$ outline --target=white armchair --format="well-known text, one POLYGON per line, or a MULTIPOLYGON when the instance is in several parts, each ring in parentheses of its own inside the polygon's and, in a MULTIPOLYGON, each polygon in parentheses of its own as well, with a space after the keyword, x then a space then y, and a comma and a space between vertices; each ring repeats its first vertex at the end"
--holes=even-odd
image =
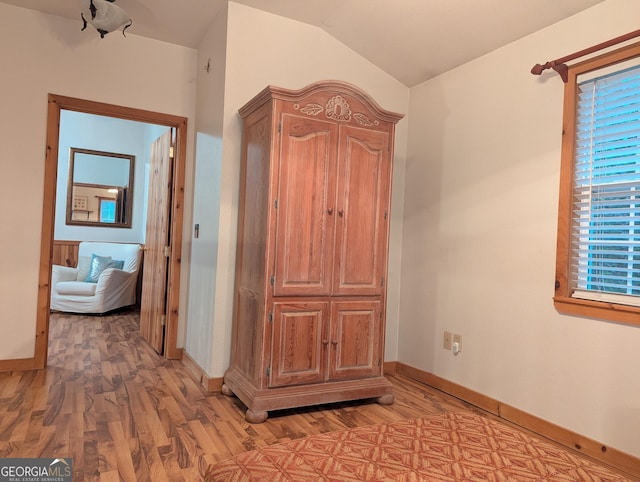
POLYGON ((101 314, 118 308, 135 304, 136 300, 136 288, 141 259, 141 245, 103 242, 80 242, 78 254, 78 267, 72 268, 53 264, 51 282, 51 310, 79 313, 90 313, 101 314))

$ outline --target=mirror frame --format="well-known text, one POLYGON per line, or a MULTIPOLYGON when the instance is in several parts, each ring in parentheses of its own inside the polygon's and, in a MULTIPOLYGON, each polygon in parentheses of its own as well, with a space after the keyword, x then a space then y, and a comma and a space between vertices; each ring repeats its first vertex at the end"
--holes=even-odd
POLYGON ((133 188, 135 156, 126 154, 71 147, 69 158, 69 168, 67 188, 66 221, 67 225, 116 228, 131 228, 132 221, 133 188), (123 221, 111 223, 98 221, 82 220, 73 219, 74 203, 74 185, 104 189, 118 188, 119 186, 96 184, 74 183, 74 174, 75 154, 86 154, 114 158, 129 159, 129 174, 127 190, 127 199, 123 221))

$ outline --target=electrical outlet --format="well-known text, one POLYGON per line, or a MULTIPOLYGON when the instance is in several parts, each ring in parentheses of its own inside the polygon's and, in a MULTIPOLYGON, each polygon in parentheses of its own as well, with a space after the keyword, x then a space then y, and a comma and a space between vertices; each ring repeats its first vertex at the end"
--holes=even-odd
POLYGON ((447 331, 444 332, 443 348, 449 350, 453 349, 452 348, 452 333, 447 331))
POLYGON ((458 352, 462 351, 462 336, 458 334, 453 334, 453 338, 452 339, 453 343, 457 343, 458 348, 458 352))

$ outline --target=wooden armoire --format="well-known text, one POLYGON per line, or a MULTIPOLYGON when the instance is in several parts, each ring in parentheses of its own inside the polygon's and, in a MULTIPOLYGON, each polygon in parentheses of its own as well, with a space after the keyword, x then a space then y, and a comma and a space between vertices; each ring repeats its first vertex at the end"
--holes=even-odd
POLYGON ((322 81, 296 91, 269 86, 239 110, 243 123, 242 155, 233 332, 230 368, 225 373, 222 391, 228 395, 235 394, 247 407, 246 420, 255 424, 265 421, 270 410, 373 397, 381 404, 393 404, 392 387, 383 374, 388 245, 392 163, 395 125, 403 116, 384 110, 360 89, 340 81, 322 81))

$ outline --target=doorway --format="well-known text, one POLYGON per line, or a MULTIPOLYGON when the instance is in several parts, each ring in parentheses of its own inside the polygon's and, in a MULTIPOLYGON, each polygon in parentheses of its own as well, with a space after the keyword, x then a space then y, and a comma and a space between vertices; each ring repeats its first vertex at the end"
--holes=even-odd
POLYGON ((168 259, 166 281, 166 312, 162 319, 154 320, 157 324, 164 323, 164 339, 161 348, 165 357, 175 359, 181 358, 182 350, 177 348, 177 339, 180 281, 180 266, 182 243, 184 185, 186 158, 187 119, 182 117, 62 96, 49 94, 48 101, 47 133, 43 211, 37 318, 36 327, 36 343, 34 357, 34 368, 45 368, 48 355, 49 309, 50 298, 51 264, 54 234, 56 193, 56 183, 58 168, 58 155, 61 111, 66 110, 135 121, 169 127, 175 131, 175 142, 171 172, 169 215, 170 222, 167 227, 171 241, 166 252, 168 259))

